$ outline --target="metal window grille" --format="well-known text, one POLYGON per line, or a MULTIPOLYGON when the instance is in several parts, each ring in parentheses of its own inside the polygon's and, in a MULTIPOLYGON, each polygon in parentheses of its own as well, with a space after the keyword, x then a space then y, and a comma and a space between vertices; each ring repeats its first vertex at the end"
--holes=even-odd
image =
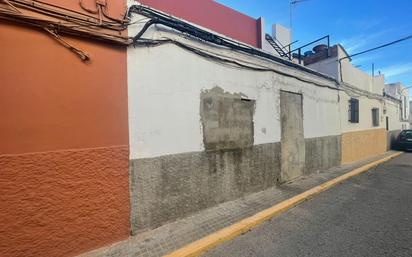
POLYGON ((349 110, 348 112, 349 122, 354 123, 359 123, 359 100, 354 98, 351 98, 349 101, 349 110))
POLYGON ((377 108, 373 108, 372 111, 372 125, 375 127, 379 126, 379 109, 377 108))

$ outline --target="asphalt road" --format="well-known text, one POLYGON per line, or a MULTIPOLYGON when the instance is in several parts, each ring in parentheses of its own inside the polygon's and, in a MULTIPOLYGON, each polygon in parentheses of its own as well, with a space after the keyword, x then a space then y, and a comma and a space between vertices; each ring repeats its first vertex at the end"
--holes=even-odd
POLYGON ((216 256, 250 257, 255 256, 263 257, 290 256, 299 257, 312 256, 316 257, 331 256, 357 256, 362 257, 371 256, 412 257, 412 153, 405 154, 359 176, 351 179, 327 191, 283 214, 261 225, 249 232, 212 250, 204 255, 209 257, 216 256))

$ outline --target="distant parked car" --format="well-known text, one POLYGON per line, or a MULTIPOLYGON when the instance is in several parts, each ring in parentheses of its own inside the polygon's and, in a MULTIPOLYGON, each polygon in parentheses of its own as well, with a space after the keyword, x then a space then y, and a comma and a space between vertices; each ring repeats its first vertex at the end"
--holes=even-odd
POLYGON ((400 150, 412 150, 412 130, 403 130, 399 135, 397 144, 400 150))

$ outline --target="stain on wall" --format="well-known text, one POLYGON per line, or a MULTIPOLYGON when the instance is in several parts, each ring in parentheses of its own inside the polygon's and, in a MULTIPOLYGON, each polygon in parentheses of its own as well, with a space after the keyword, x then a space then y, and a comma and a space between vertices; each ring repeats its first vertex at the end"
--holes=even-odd
POLYGON ((280 143, 266 144, 240 149, 187 153, 145 159, 131 160, 130 166, 132 213, 131 218, 133 233, 136 234, 140 231, 158 226, 187 216, 196 212, 229 200, 233 200, 248 194, 264 190, 277 184, 280 174, 280 143))
POLYGON ((341 136, 340 135, 336 136, 331 136, 305 139, 305 165, 304 174, 310 174, 319 171, 323 171, 331 168, 339 166, 341 163, 341 136))
POLYGON ((255 107, 255 101, 249 99, 245 96, 241 94, 234 94, 226 93, 220 88, 216 87, 210 90, 206 90, 201 93, 201 101, 200 112, 203 131, 203 141, 205 150, 210 150, 233 149, 249 147, 253 145, 254 138, 254 127, 253 118, 255 107))
POLYGON ((73 256, 89 250, 103 246, 128 237, 130 229, 129 217, 130 209, 128 185, 128 146, 81 150, 76 150, 0 156, 0 252, 2 257, 56 256, 73 256))
POLYGON ((130 166, 132 215, 131 220, 133 233, 158 226, 187 216, 193 213, 242 196, 248 194, 266 189, 278 183, 280 167, 280 143, 272 143, 253 146, 254 127, 253 118, 255 107, 255 101, 249 99, 241 93, 228 93, 219 87, 201 92, 199 109, 201 118, 205 151, 170 155, 152 158, 132 160, 130 166))
POLYGON ((385 153, 387 150, 387 133, 386 129, 375 129, 371 130, 366 130, 346 133, 342 134, 342 164, 346 164, 385 153))
POLYGON ((392 131, 388 131, 387 134, 387 150, 397 150, 397 141, 398 137, 401 132, 401 130, 394 130, 392 131))

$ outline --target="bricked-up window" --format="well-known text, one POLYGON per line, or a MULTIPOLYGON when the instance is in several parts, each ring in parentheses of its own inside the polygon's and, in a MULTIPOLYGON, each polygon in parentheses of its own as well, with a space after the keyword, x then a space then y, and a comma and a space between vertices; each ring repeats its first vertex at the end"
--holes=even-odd
POLYGON ((349 122, 354 123, 359 123, 359 100, 354 98, 351 98, 349 101, 349 105, 348 118, 349 122))
POLYGON ((232 94, 225 92, 222 89, 214 88, 210 90, 202 92, 201 97, 201 106, 200 110, 203 133, 203 138, 205 150, 213 150, 236 149, 249 147, 253 145, 254 137, 254 127, 253 118, 255 107, 255 101, 251 99, 246 99, 239 94, 232 94))
POLYGON ((378 127, 379 125, 379 108, 373 108, 372 111, 372 124, 374 127, 378 127))

